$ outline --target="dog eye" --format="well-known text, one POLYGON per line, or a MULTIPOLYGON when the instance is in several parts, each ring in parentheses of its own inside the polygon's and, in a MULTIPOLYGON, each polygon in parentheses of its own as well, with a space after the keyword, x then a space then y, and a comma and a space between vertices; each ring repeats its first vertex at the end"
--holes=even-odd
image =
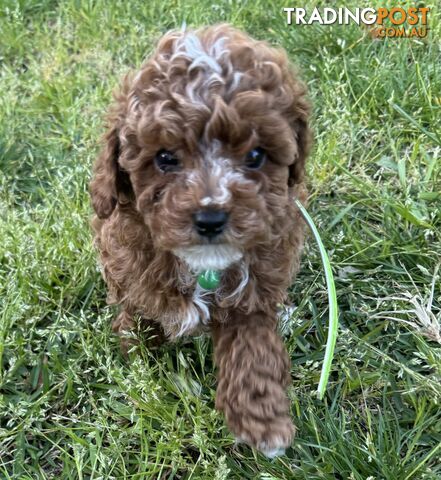
POLYGON ((266 154, 264 150, 260 147, 257 147, 253 149, 246 155, 245 162, 247 167, 251 169, 259 169, 263 164, 266 158, 266 154))
POLYGON ((178 158, 176 158, 172 152, 165 150, 161 150, 156 153, 155 159, 155 163, 159 170, 165 173, 167 172, 174 171, 179 167, 179 162, 178 158))

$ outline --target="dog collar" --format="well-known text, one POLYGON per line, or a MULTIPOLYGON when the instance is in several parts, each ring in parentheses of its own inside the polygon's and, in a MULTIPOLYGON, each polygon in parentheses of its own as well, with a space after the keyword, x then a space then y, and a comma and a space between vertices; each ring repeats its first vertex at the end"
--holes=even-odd
POLYGON ((199 286, 207 290, 213 290, 219 286, 220 280, 220 272, 217 270, 204 270, 199 274, 197 278, 197 282, 199 286))

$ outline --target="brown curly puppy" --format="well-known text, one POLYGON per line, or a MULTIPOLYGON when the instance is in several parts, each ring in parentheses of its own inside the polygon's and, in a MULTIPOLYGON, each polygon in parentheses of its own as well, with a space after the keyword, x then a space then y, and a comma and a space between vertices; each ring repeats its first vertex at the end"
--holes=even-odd
POLYGON ((302 182, 310 135, 308 127, 309 110, 304 87, 290 67, 286 54, 227 25, 219 25, 190 32, 170 32, 163 37, 152 56, 137 73, 125 77, 110 114, 104 147, 96 162, 91 194, 96 215, 94 227, 110 301, 122 307, 112 327, 120 333, 133 327, 133 315, 139 314, 150 324, 160 325, 169 338, 195 333, 205 325, 211 330, 215 346, 215 359, 218 369, 217 408, 224 412, 229 427, 239 439, 270 456, 282 453, 290 444, 294 432, 285 390, 290 378, 290 362, 284 346, 277 333, 277 310, 298 267, 303 240, 303 221, 292 199, 306 200, 306 191, 302 182), (197 283, 198 274, 207 270, 219 271, 220 284, 212 290, 206 290, 197 283))

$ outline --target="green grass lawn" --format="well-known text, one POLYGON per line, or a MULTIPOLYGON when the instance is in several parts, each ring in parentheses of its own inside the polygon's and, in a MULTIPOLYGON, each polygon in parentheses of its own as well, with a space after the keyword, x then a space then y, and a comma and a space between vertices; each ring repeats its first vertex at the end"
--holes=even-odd
MULTIPOLYGON (((205 0, 131 0, 123 2, 75 0, 1 0, 0 29, 0 479, 299 479, 408 480, 441 478, 441 216, 441 66, 439 13, 431 11, 429 38, 422 40, 395 39, 373 40, 357 25, 288 27, 281 8, 293 3, 256 0, 209 2, 205 0), (317 224, 333 265, 340 308, 340 329, 328 390, 323 402, 315 397, 327 334, 327 294, 318 248, 310 235, 292 297, 298 308, 282 328, 292 361, 291 407, 299 434, 286 455, 272 461, 242 445, 236 446, 220 415, 214 411, 215 377, 210 339, 197 338, 149 352, 146 348, 128 364, 120 355, 117 339, 109 331, 113 309, 106 306, 104 284, 100 277, 89 226, 91 211, 86 187, 102 130, 102 117, 119 77, 131 67, 138 67, 164 31, 180 26, 184 20, 190 27, 227 21, 286 49, 308 84, 314 107, 315 146, 309 161, 310 212, 317 224)), ((345 5, 361 6, 353 0, 345 5)))

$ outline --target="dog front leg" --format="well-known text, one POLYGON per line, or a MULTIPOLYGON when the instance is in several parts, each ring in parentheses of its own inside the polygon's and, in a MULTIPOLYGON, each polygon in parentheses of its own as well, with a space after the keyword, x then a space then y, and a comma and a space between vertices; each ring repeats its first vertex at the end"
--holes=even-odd
POLYGON ((276 330, 276 320, 259 313, 232 319, 228 324, 218 324, 212 328, 215 347, 215 359, 218 369, 218 383, 215 407, 224 412, 227 424, 239 441, 243 441, 270 457, 281 455, 291 443, 295 430, 289 415, 289 403, 286 393, 286 388, 290 380, 290 361, 284 345, 276 330))
MULTIPOLYGON (((123 309, 112 322, 112 331, 120 337, 120 346, 123 356, 127 357, 129 351, 133 346, 138 345, 138 341, 134 336, 130 336, 131 332, 135 331, 136 327, 136 323, 134 319, 135 315, 133 312, 126 309, 123 309)), ((149 348, 155 348, 160 346, 167 340, 160 325, 152 320, 144 318, 141 321, 144 332, 143 339, 149 348)))
POLYGON ((130 348, 137 344, 137 342, 135 338, 128 335, 130 332, 134 331, 136 326, 133 313, 123 308, 117 316, 113 320, 111 325, 113 333, 114 333, 120 337, 120 346, 121 352, 125 358, 126 356, 127 358, 130 348))

